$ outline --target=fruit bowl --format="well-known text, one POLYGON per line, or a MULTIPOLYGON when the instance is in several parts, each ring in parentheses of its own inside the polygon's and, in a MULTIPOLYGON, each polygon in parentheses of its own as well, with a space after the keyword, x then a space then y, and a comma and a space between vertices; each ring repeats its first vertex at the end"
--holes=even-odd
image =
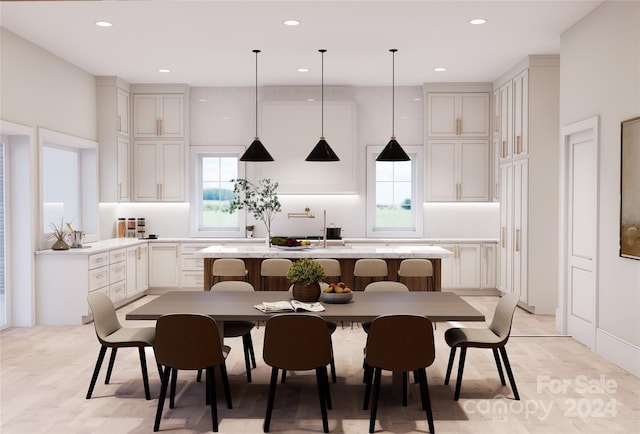
POLYGON ((341 304, 348 303, 352 300, 353 296, 353 292, 345 293, 333 293, 321 292, 319 299, 320 302, 331 304, 341 304))

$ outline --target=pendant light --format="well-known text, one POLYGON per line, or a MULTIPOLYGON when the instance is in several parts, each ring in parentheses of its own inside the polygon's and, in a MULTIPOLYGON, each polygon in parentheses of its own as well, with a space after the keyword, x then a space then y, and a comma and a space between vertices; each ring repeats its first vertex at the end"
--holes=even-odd
POLYGON ((305 161, 322 162, 340 161, 340 160, 325 139, 323 131, 324 117, 324 78, 323 74, 324 66, 324 53, 328 50, 324 49, 320 49, 319 51, 322 57, 322 88, 321 111, 321 135, 319 141, 307 157, 305 161))
POLYGON ((410 157, 405 152, 397 141, 395 135, 395 125, 394 121, 395 111, 395 53, 399 50, 395 49, 391 49, 388 51, 392 52, 392 122, 392 132, 391 139, 376 159, 376 161, 409 161, 410 157))
POLYGON ((254 140, 249 147, 241 157, 239 161, 252 162, 259 162, 274 161, 273 157, 269 153, 260 141, 258 134, 258 53, 262 52, 258 50, 252 50, 256 57, 255 63, 256 67, 255 101, 256 106, 255 111, 255 123, 256 131, 254 140))

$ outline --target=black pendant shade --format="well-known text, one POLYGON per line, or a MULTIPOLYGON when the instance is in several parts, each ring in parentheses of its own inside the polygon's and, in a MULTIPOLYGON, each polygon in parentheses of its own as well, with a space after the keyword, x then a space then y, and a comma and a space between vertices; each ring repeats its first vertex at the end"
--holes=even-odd
POLYGON ((274 161, 273 157, 269 153, 260 141, 256 136, 254 140, 249 147, 245 152, 240 159, 240 161, 261 162, 274 161))
POLYGON ((388 50, 392 53, 392 127, 392 135, 390 140, 383 150, 376 159, 376 161, 409 161, 410 157, 405 152, 397 141, 395 135, 395 61, 395 53, 399 50, 395 49, 388 50))
POLYGON ((307 157, 306 156, 306 161, 323 162, 334 161, 338 161, 340 160, 332 149, 327 142, 324 137, 321 137, 319 141, 307 157))
POLYGON ((336 154, 325 139, 323 132, 324 116, 324 84, 323 73, 324 69, 323 65, 324 53, 328 50, 324 49, 320 49, 319 51, 322 57, 322 82, 321 123, 321 136, 319 141, 310 153, 304 160, 314 162, 331 162, 340 160, 336 154))
POLYGON ((408 161, 411 159, 402 148, 393 135, 391 139, 376 159, 376 161, 408 161))
POLYGON ((253 141, 249 147, 240 158, 240 161, 247 162, 263 162, 274 161, 273 157, 269 153, 259 139, 258 134, 258 84, 257 80, 258 74, 258 65, 257 61, 259 50, 252 50, 256 57, 256 74, 255 97, 255 123, 256 133, 253 141))

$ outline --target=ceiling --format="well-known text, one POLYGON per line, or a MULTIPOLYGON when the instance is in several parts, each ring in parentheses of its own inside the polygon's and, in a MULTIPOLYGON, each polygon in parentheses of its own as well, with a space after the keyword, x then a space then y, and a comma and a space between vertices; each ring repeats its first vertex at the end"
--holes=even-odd
POLYGON ((221 87, 254 86, 256 77, 254 48, 262 51, 258 58, 258 78, 260 86, 316 86, 321 80, 321 56, 317 49, 324 49, 324 85, 367 86, 392 85, 392 55, 388 50, 395 47, 395 84, 399 86, 419 86, 426 82, 491 82, 527 55, 560 53, 560 34, 596 7, 602 1, 334 1, 266 1, 167 0, 153 1, 107 1, 0 1, 0 24, 5 28, 94 75, 120 77, 130 83, 185 83, 195 87, 221 87), (489 21, 482 25, 471 25, 468 21, 479 16, 489 21), (112 21, 113 27, 100 28, 93 23, 100 20, 112 21), (298 19, 302 24, 294 27, 282 24, 285 19, 298 19), (445 72, 434 72, 439 65, 448 68, 445 72), (296 72, 302 66, 310 69, 307 73, 296 72), (168 68, 170 73, 159 73, 158 68, 168 68))

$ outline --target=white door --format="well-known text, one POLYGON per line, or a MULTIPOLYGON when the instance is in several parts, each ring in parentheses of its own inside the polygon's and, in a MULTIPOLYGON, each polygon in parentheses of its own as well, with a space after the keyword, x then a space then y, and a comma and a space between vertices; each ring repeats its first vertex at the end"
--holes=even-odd
POLYGON ((597 289, 597 235, 598 173, 596 131, 592 128, 574 132, 566 136, 567 154, 566 166, 567 182, 566 198, 567 208, 567 222, 565 242, 567 261, 566 279, 567 285, 566 312, 567 332, 575 338, 593 349, 595 344, 597 289))

